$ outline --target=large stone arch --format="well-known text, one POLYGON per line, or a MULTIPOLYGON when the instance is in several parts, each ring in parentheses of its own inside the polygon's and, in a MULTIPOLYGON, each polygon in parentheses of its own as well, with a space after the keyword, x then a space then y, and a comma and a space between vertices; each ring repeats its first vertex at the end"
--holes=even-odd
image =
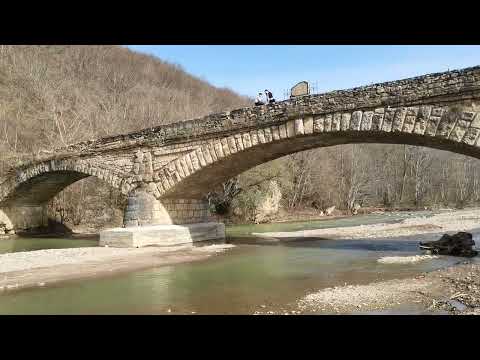
POLYGON ((255 166, 289 154, 313 148, 352 143, 378 143, 401 144, 424 146, 480 158, 480 148, 477 143, 480 132, 480 116, 477 112, 461 110, 457 107, 451 107, 445 106, 427 106, 388 108, 378 108, 364 111, 344 112, 315 116, 308 115, 273 126, 242 132, 213 140, 193 151, 167 164, 156 176, 158 180, 150 186, 150 191, 157 199, 168 202, 170 198, 181 198, 200 199, 215 186, 238 174, 255 166))
POLYGON ((150 181, 142 182, 130 195, 124 220, 125 226, 137 226, 157 224, 182 224, 203 223, 211 221, 205 195, 217 185, 238 174, 258 165, 289 154, 314 148, 353 143, 382 143, 424 146, 449 151, 480 158, 480 147, 477 143, 480 136, 480 114, 474 111, 468 111, 462 107, 444 104, 440 106, 426 105, 407 107, 387 107, 313 115, 308 114, 269 126, 239 132, 207 140, 203 144, 171 161, 152 174, 150 181))

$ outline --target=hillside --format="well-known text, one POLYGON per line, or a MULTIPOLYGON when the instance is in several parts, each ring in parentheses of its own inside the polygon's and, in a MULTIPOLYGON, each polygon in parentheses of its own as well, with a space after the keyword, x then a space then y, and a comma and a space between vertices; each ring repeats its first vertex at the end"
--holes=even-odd
POLYGON ((4 153, 22 153, 54 148, 77 142, 169 123, 245 106, 249 100, 227 89, 218 89, 203 81, 188 74, 176 65, 166 63, 157 58, 135 52, 119 46, 0 46, 0 122, 2 131, 1 144, 4 153))
MULTIPOLYGON (((167 63, 157 58, 135 52, 119 46, 0 46, 0 175, 21 158, 25 159, 42 150, 50 150, 73 143, 203 116, 211 113, 229 110, 248 105, 250 101, 228 89, 219 89, 183 71, 179 66, 167 63)), ((103 186, 100 181, 93 178, 74 184, 56 198, 52 205, 66 219, 85 217, 85 200, 90 207, 91 216, 95 218, 104 217, 106 222, 112 216, 104 214, 107 198, 115 204, 122 201, 116 192, 103 186)))

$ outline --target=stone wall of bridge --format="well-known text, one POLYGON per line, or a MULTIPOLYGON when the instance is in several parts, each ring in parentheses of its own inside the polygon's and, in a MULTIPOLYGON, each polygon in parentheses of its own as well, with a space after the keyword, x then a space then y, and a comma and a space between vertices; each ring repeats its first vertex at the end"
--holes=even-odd
POLYGON ((340 90, 321 94, 302 97, 263 106, 243 108, 227 112, 209 115, 201 118, 184 121, 164 126, 160 126, 129 134, 119 135, 72 145, 65 149, 67 153, 75 153, 104 152, 121 147, 159 146, 165 147, 173 143, 184 144, 192 144, 197 141, 218 137, 230 133, 236 133, 240 130, 262 127, 275 123, 282 123, 292 119, 309 115, 317 115, 340 112, 351 112, 356 110, 367 111, 382 107, 398 107, 428 105, 442 105, 463 102, 467 104, 474 99, 478 99, 480 88, 480 66, 465 69, 426 75, 413 78, 369 85, 347 90, 340 90))
POLYGON ((477 112, 467 111, 458 107, 422 105, 418 106, 391 108, 387 107, 364 111, 359 110, 321 115, 309 115, 271 126, 243 132, 228 136, 207 141, 200 147, 171 162, 153 175, 152 180, 148 185, 149 190, 156 198, 186 196, 198 198, 212 189, 216 185, 252 167, 288 154, 312 148, 357 142, 409 144, 427 146, 480 158, 480 116, 477 112))

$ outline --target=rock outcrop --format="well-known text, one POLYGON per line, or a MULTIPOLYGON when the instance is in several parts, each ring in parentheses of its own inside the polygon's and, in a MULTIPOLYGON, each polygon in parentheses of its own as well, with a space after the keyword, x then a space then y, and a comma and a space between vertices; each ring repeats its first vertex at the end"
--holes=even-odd
POLYGON ((281 191, 276 181, 270 181, 267 186, 266 192, 264 196, 260 198, 255 210, 255 214, 254 223, 262 223, 266 221, 272 215, 277 213, 279 209, 280 201, 282 197, 281 191))

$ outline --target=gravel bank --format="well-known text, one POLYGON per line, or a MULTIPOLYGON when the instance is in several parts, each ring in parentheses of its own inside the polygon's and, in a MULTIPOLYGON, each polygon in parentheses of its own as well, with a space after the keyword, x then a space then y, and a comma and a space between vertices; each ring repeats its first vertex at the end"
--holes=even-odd
POLYGON ((363 225, 348 227, 306 230, 290 232, 281 232, 253 233, 252 235, 263 237, 288 238, 299 237, 316 237, 327 238, 350 239, 368 239, 409 236, 413 235, 446 232, 451 232, 468 231, 472 229, 480 227, 480 209, 468 209, 470 210, 452 211, 434 215, 431 217, 423 217, 406 219, 398 223, 392 224, 385 224, 363 225))
POLYGON ((336 313, 346 313, 361 309, 362 311, 384 309, 386 305, 394 306, 415 299, 418 292, 427 290, 429 283, 421 279, 409 279, 408 281, 402 280, 392 280, 379 283, 375 283, 367 285, 349 286, 322 289, 321 291, 307 295, 307 296, 299 301, 299 308, 303 311, 309 310, 313 311, 318 310, 336 313))
POLYGON ((452 314, 466 314, 471 315, 480 314, 480 265, 467 263, 423 274, 413 278, 393 280, 356 286, 346 286, 324 289, 306 296, 298 302, 298 308, 305 313, 317 312, 338 313, 350 313, 391 309, 396 306, 413 304, 422 307, 425 312, 430 312, 440 311, 452 314))

